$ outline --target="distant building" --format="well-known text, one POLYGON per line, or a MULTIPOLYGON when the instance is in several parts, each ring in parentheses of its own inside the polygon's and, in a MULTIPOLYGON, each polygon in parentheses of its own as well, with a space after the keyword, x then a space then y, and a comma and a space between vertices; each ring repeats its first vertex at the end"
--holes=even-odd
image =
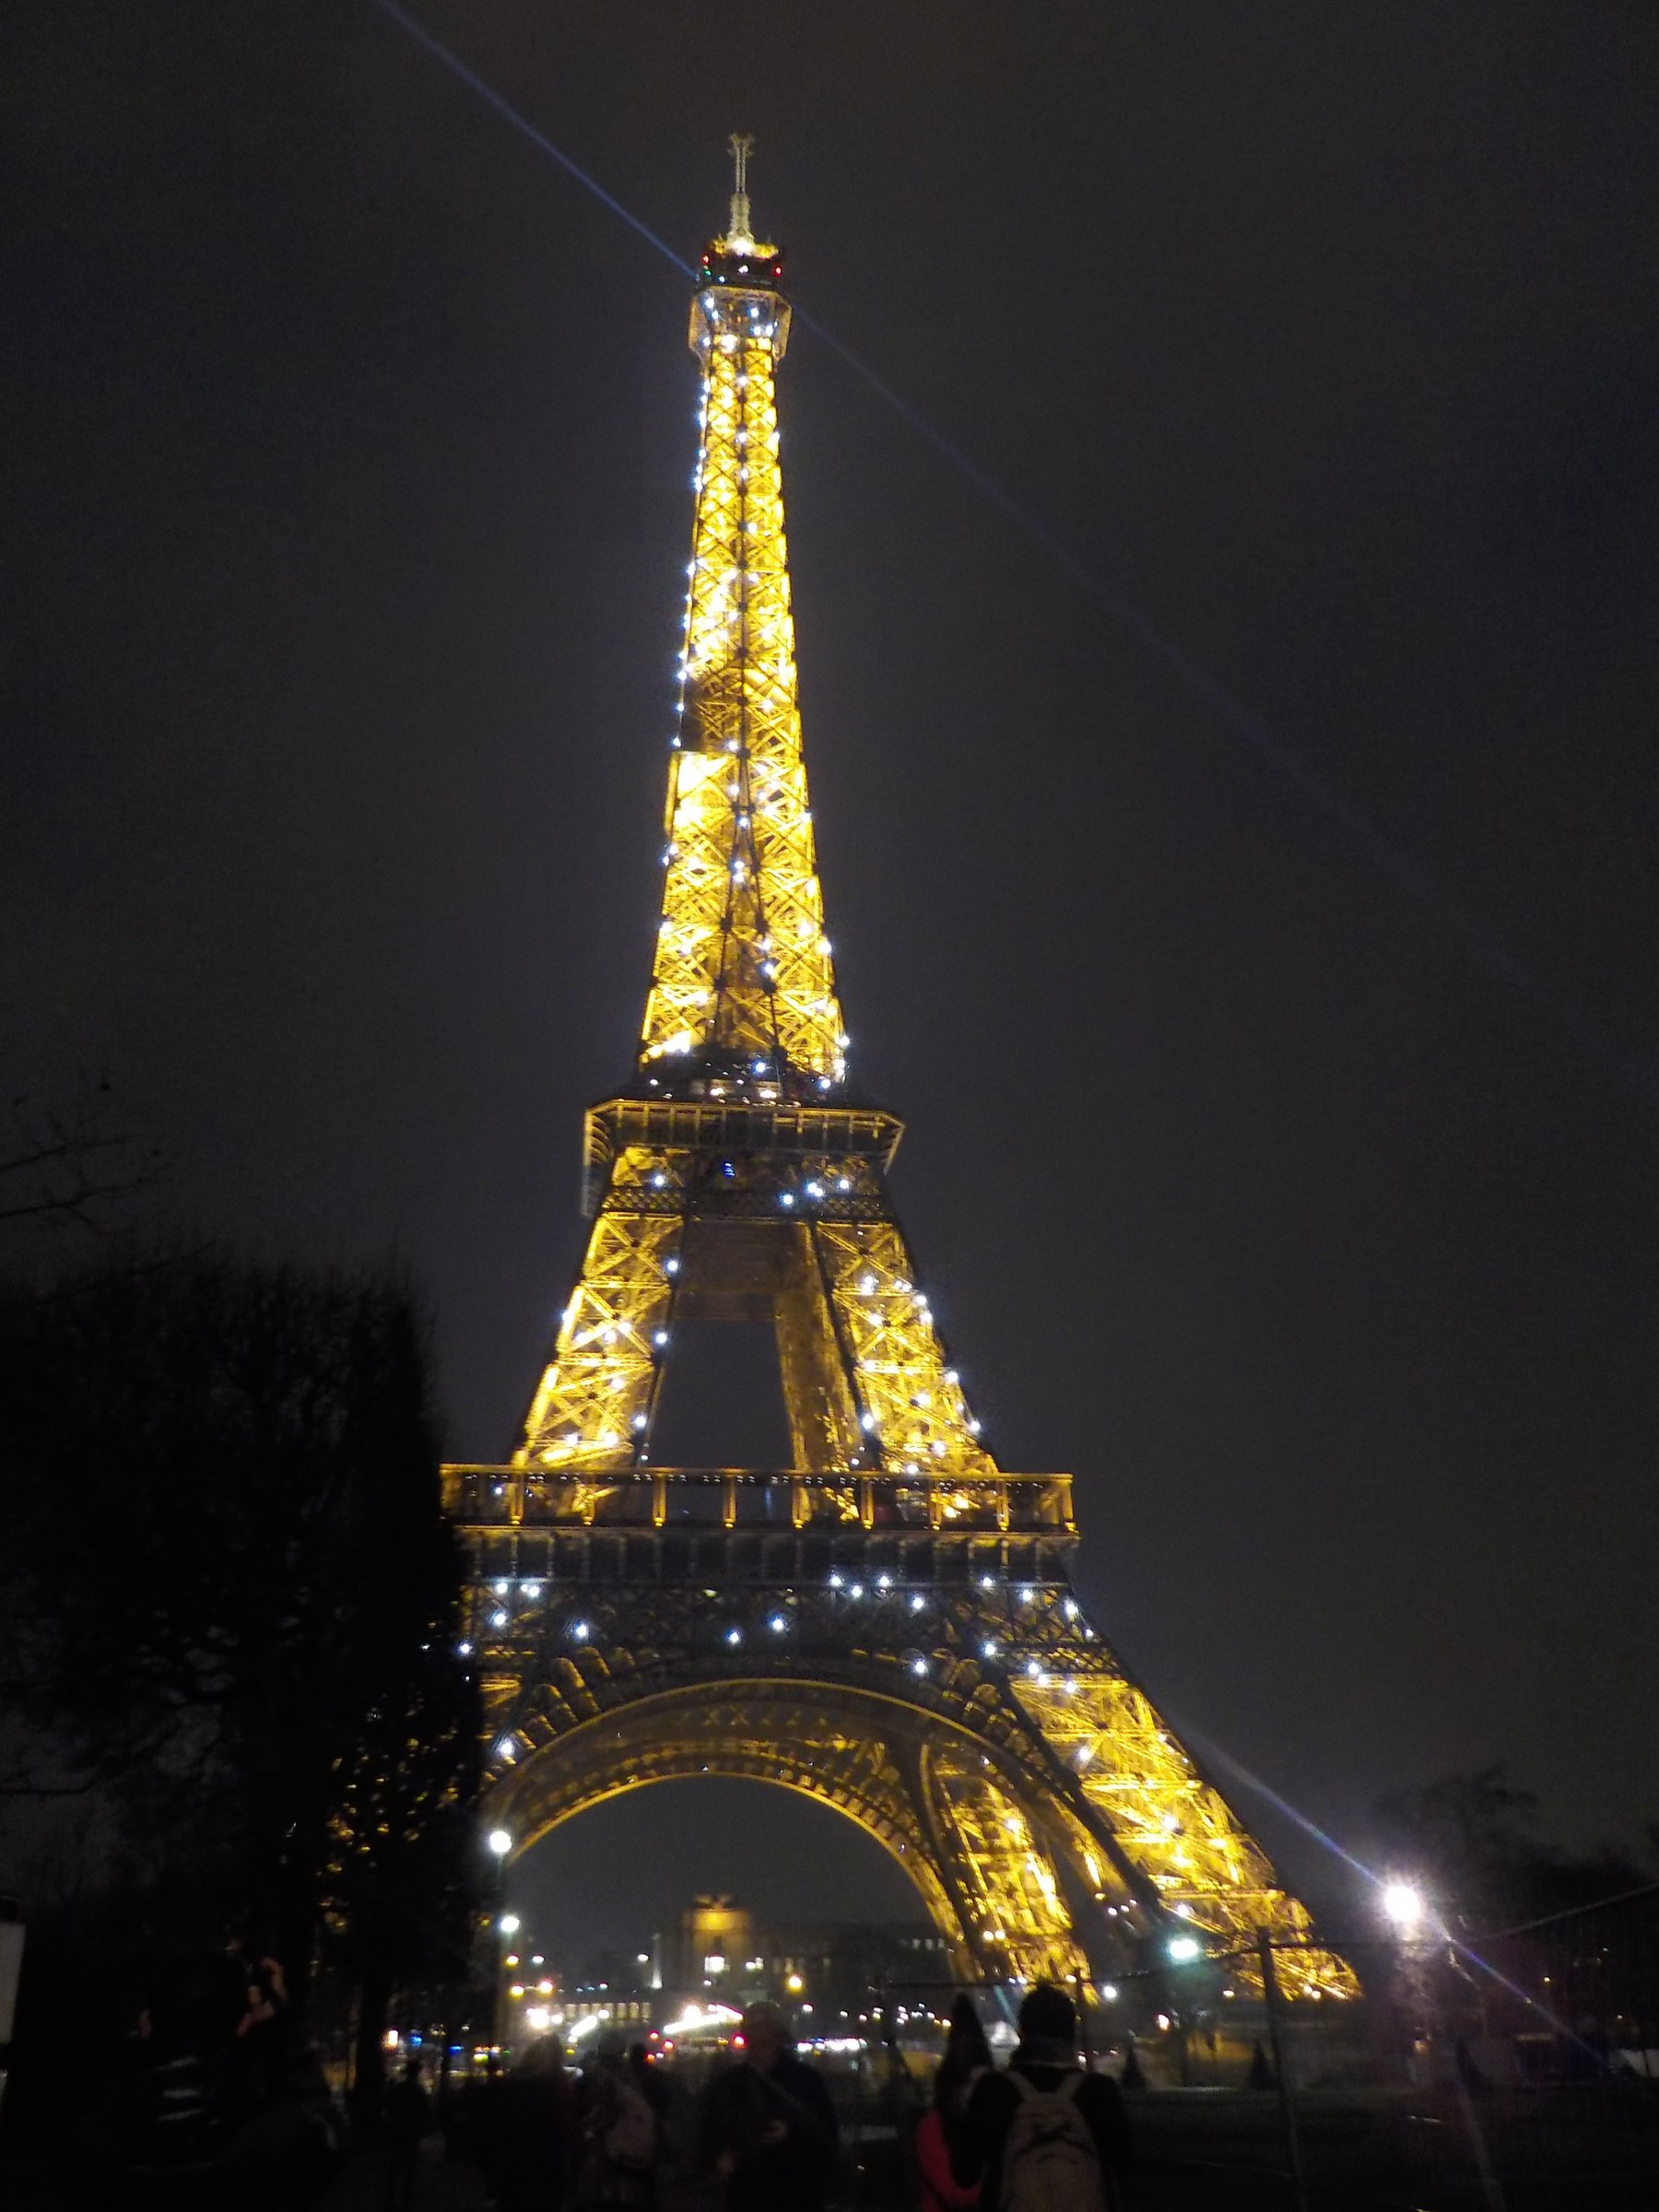
POLYGON ((662 1948, 665 1986, 687 1993, 735 1987, 764 1971, 764 1949, 759 1947, 752 1917, 728 1895, 700 1893, 683 1914, 677 1933, 662 1948))
POLYGON ((943 2003, 950 1972, 946 1941, 929 1923, 818 1923, 762 1926, 730 1896, 703 1894, 695 1899, 671 1936, 656 1939, 653 1949, 663 1963, 660 2007, 666 2018, 699 2006, 721 2005, 737 2010, 760 1998, 773 1998, 794 2012, 803 2031, 830 2034, 869 2019, 888 1991, 936 1992, 943 2003))
POLYGON ((568 2022, 594 2017, 621 2025, 648 2025, 653 2021, 655 2000, 652 1954, 609 1950, 592 1956, 582 1967, 572 1985, 564 2009, 568 2022))

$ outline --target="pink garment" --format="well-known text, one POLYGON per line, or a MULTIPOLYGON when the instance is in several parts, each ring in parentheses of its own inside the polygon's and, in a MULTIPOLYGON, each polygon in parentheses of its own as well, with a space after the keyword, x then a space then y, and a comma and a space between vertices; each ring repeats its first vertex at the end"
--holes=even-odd
POLYGON ((978 2181, 964 2186, 953 2176, 942 2115, 936 2109, 928 2111, 918 2126, 915 2145, 922 2193, 922 2212, 967 2212, 980 2204, 980 2184, 978 2181))

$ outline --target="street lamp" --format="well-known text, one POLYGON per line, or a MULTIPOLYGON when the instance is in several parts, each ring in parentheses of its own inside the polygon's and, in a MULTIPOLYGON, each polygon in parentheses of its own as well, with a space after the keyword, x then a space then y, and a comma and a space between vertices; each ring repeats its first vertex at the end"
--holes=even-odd
POLYGON ((506 1858, 514 1846, 511 1832, 499 1827, 488 1831, 485 1841, 496 1865, 494 1902, 497 1908, 492 1931, 496 1939, 489 1947, 489 1974, 488 2040, 493 2046, 501 2041, 501 1985, 507 1940, 522 1924, 516 1914, 499 1911, 502 1901, 506 1858))
POLYGON ((1382 1883, 1378 1902, 1394 1938, 1394 2000, 1405 2038, 1404 2065, 1406 2080, 1417 2082, 1419 2062, 1428 2058, 1438 2010, 1431 1964, 1437 1928, 1422 1892, 1414 1885, 1399 1878, 1382 1883))
POLYGON ((1425 1903, 1421 1894, 1412 1884, 1396 1880, 1383 1884, 1381 1899, 1382 1912, 1400 1936, 1409 1936, 1418 1931, 1425 1918, 1425 1903))

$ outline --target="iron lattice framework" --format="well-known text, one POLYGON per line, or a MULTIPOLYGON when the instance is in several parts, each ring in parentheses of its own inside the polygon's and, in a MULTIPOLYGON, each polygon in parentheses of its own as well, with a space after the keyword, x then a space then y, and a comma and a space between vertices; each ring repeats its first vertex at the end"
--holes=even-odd
POLYGON ((1312 1944, 1308 1916, 1088 1621, 1069 1585, 1077 1536, 1068 1477, 1006 1474, 990 1455, 917 1277, 887 1185, 901 1124, 848 1093, 846 1046, 818 874, 798 713, 774 382, 790 328, 779 251, 752 235, 740 155, 730 226, 703 253, 689 328, 703 380, 679 714, 669 774, 662 916, 634 1081, 589 1112, 586 1139, 587 1249, 512 1464, 447 1469, 448 1500, 472 1558, 468 1632, 489 1712, 493 1811, 522 1848, 589 1806, 654 1780, 707 1773, 778 1782, 838 1808, 882 1841, 910 1874, 966 1975, 1030 1980, 1133 1966, 1174 1928, 1241 1947, 1264 1926, 1292 1947, 1279 1971, 1292 1993, 1347 1994, 1348 1970, 1312 1944), (677 1324, 765 1319, 775 1328, 794 1464, 787 1470, 660 1468, 651 1462, 653 1423, 677 1324))

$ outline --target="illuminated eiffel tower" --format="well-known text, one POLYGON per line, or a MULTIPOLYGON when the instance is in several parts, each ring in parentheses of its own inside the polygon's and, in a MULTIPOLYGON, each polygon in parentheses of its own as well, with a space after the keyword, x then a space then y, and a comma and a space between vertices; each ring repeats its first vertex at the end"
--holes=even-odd
POLYGON ((489 1816, 521 1849, 601 1799, 658 1780, 710 1774, 779 1783, 845 1813, 896 1855, 947 1940, 955 1971, 971 1979, 1075 1979, 1249 1946, 1262 1928, 1288 1946, 1279 1973, 1290 1994, 1349 1994, 1347 1967, 1312 1945, 1308 1916, 1092 1626, 1069 1584, 1077 1536, 1067 1475, 1006 1473, 989 1453, 920 1284, 886 1181, 902 1124, 849 1090, 844 1031, 819 888, 798 715, 775 387, 791 325, 779 250, 754 235, 746 187, 747 141, 733 141, 738 170, 727 229, 701 255, 689 323, 703 388, 678 722, 669 767, 662 915, 634 1078, 586 1115, 586 1194, 593 1232, 512 1463, 446 1469, 447 1499, 471 1559, 467 1639, 489 1713, 489 1816), (787 1469, 659 1466, 651 1450, 666 1357, 682 1323, 760 1320, 774 1327, 793 1451, 787 1469))

